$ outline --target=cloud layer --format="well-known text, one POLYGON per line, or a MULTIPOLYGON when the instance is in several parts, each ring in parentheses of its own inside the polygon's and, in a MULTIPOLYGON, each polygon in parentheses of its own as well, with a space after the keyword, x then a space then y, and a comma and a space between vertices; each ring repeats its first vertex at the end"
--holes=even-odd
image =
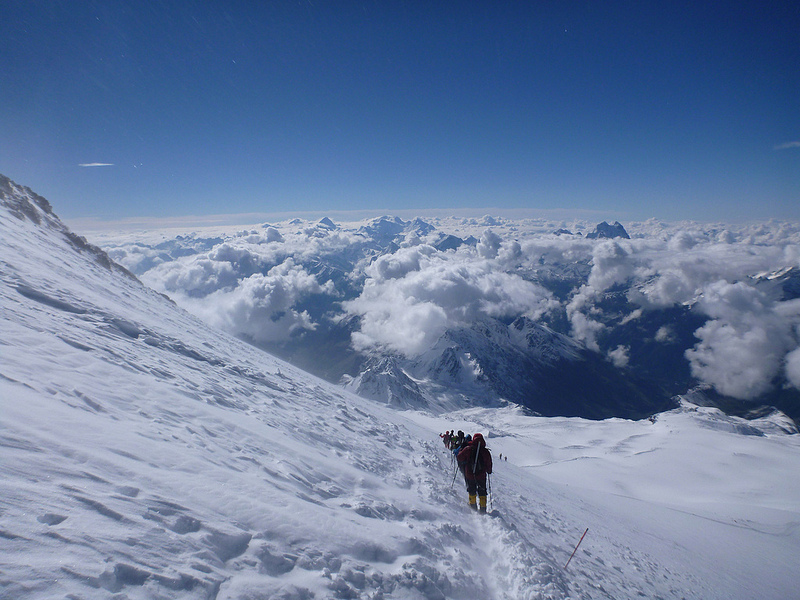
MULTIPOLYGON (((705 322, 694 331, 695 345, 686 348, 685 359, 694 377, 726 395, 744 399, 758 397, 781 380, 800 389, 800 306, 781 286, 791 267, 800 270, 800 225, 788 221, 746 225, 645 222, 626 225, 632 239, 585 239, 591 224, 572 221, 485 219, 435 219, 429 224, 394 219, 345 224, 298 221, 261 225, 248 230, 187 232, 181 235, 151 232, 139 238, 104 240, 111 256, 203 318, 234 333, 267 343, 284 340, 320 326, 320 318, 356 323, 351 342, 358 351, 382 350, 412 357, 432 347, 445 330, 467 326, 482 319, 527 317, 534 320, 563 318, 569 334, 623 369, 633 360, 629 343, 613 342, 615 329, 675 306, 687 307, 705 322), (336 313, 324 316, 313 308, 321 303, 336 313), (443 243, 448 234, 472 243, 443 243)), ((679 337, 679 323, 664 322, 650 334, 653 344, 674 344, 679 337)))

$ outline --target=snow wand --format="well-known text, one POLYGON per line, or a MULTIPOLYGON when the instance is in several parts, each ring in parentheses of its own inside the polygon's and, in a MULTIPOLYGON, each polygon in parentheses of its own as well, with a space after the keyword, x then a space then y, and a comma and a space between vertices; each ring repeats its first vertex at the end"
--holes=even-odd
POLYGON ((588 532, 588 527, 584 532, 579 541, 568 560, 564 567, 565 571, 566 570, 570 562, 577 551, 577 550, 584 538, 588 532))

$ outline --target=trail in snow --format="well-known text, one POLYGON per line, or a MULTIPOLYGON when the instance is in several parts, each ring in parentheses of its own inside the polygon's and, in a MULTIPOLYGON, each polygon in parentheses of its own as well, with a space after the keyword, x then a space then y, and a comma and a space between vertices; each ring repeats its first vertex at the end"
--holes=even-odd
MULTIPOLYGON (((492 482, 495 493, 494 504, 503 517, 511 517, 515 529, 523 536, 523 549, 553 568, 533 590, 559 597, 617 598, 621 597, 790 598, 799 579, 791 563, 800 548, 800 517, 797 510, 800 486, 791 473, 798 465, 800 442, 796 436, 736 433, 744 422, 712 410, 688 406, 660 416, 656 424, 615 419, 601 422, 527 417, 515 410, 470 409, 439 416, 408 412, 403 414, 432 428, 483 432, 496 457, 501 453, 511 460, 496 463, 492 482), (566 573, 561 570, 586 526, 590 531, 566 573)), ((773 432, 773 423, 750 422, 750 426, 773 432)), ((507 546, 506 556, 514 556, 514 542, 507 546)))

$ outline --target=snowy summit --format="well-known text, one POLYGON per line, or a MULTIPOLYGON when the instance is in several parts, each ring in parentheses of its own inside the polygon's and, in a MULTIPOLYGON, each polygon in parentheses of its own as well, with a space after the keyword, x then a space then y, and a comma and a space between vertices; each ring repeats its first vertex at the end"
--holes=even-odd
POLYGON ((538 418, 515 406, 462 408, 446 413, 403 411, 360 397, 313 376, 201 321, 152 289, 64 225, 44 198, 4 177, 0 181, 1 304, 0 403, 0 597, 19 599, 76 598, 284 599, 546 599, 623 598, 784 599, 794 596, 800 584, 796 563, 800 550, 800 439, 779 412, 750 422, 687 401, 651 420, 538 418), (470 512, 463 482, 438 435, 451 429, 483 434, 495 460, 488 516, 470 512), (589 531, 565 568, 585 530, 589 531))

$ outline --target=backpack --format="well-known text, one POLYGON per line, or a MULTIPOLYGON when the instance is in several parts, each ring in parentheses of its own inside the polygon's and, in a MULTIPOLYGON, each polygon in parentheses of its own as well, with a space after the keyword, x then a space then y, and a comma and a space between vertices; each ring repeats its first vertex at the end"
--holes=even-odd
POLYGON ((480 433, 473 436, 472 451, 469 457, 469 462, 468 464, 473 474, 485 470, 482 450, 486 447, 485 441, 480 433))

